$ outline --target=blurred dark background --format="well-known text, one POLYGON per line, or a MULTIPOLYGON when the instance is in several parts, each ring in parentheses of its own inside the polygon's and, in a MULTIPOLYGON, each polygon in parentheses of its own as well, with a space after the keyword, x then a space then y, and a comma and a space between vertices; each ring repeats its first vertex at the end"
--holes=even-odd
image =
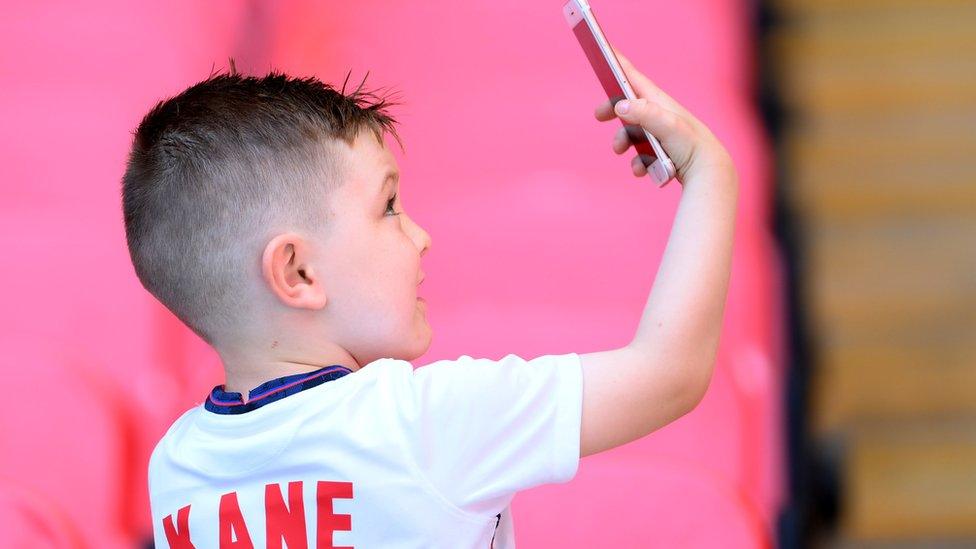
POLYGON ((776 230, 789 258, 792 347, 788 403, 791 503, 781 525, 791 547, 804 540, 823 547, 976 547, 976 135, 976 3, 960 1, 776 0, 763 2, 760 9, 761 104, 776 145, 777 169, 776 230))

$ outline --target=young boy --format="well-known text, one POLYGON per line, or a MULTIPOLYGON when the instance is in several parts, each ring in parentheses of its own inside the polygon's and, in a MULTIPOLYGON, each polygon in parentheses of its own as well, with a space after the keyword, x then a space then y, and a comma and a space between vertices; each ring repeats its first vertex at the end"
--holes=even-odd
MULTIPOLYGON (((274 73, 262 78, 225 74, 212 77, 153 107, 138 127, 123 184, 124 219, 131 258, 143 286, 219 352, 227 381, 176 420, 152 453, 149 484, 156 547, 208 547, 515 547, 509 504, 518 490, 573 479, 580 459, 642 437, 694 409, 707 388, 716 354, 729 274, 738 183, 729 155, 709 130, 617 53, 641 100, 597 107, 596 119, 640 124, 660 139, 677 166, 682 197, 661 265, 633 340, 623 347, 595 353, 546 355, 528 361, 512 353, 497 361, 463 356, 414 369, 408 361, 424 355, 431 338, 424 301, 415 295, 424 278, 420 257, 431 248, 431 236, 403 211, 396 162, 383 141, 384 130, 397 135, 385 101, 359 89, 347 96, 313 79, 296 79, 274 73)), ((619 155, 631 147, 622 126, 611 147, 619 155)), ((642 178, 647 172, 635 155, 632 172, 642 178)))

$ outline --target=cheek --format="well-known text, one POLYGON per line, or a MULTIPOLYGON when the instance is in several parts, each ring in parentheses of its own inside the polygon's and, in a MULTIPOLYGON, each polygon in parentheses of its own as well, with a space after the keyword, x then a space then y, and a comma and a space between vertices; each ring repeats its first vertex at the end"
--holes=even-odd
POLYGON ((394 226, 383 240, 382 244, 377 244, 377 250, 382 249, 384 254, 384 262, 391 275, 410 286, 415 286, 420 273, 420 258, 418 249, 407 233, 398 226, 394 226))
POLYGON ((419 255, 413 243, 404 235, 400 234, 386 251, 386 255, 383 260, 383 280, 378 282, 383 288, 390 307, 404 321, 410 321, 416 313, 417 301, 417 282, 419 278, 420 266, 419 255))
POLYGON ((346 239, 330 270, 341 282, 336 289, 346 295, 348 303, 366 315, 386 315, 399 316, 407 310, 412 314, 416 305, 417 285, 420 269, 420 257, 415 245, 403 231, 391 222, 387 225, 380 224, 375 227, 359 226, 353 237, 346 239))
POLYGON ((327 293, 331 293, 345 315, 360 310, 371 310, 377 308, 379 292, 383 290, 383 257, 385 253, 366 226, 358 226, 345 232, 340 240, 337 235, 337 244, 327 251, 322 260, 326 263, 327 274, 324 282, 327 293))

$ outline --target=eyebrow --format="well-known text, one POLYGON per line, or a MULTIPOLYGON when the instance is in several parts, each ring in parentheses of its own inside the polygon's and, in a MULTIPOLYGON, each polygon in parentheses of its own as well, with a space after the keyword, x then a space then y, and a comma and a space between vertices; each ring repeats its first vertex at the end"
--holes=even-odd
POLYGON ((395 170, 390 170, 385 174, 383 183, 379 190, 381 195, 391 181, 398 184, 399 176, 399 172, 395 170))

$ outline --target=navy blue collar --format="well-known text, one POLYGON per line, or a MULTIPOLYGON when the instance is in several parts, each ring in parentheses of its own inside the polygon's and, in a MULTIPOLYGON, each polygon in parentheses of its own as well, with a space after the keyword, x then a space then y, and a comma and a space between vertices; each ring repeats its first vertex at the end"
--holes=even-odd
POLYGON ((255 409, 288 396, 349 374, 353 371, 341 365, 331 365, 312 372, 300 373, 273 379, 262 384, 250 391, 248 402, 244 404, 241 392, 224 392, 224 385, 215 386, 204 404, 206 410, 219 414, 241 414, 255 409))

